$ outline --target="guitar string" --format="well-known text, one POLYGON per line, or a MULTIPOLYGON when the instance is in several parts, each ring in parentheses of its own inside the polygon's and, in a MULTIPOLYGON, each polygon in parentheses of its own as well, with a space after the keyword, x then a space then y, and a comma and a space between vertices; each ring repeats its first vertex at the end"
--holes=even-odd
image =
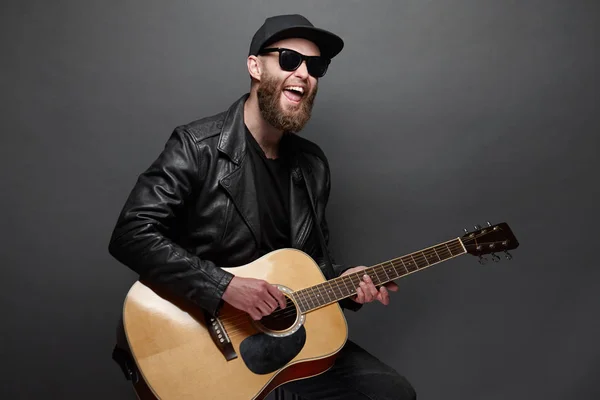
MULTIPOLYGON (((227 334, 231 335, 239 331, 237 328, 241 327, 248 324, 248 318, 250 317, 247 313, 241 312, 231 317, 224 318, 220 321, 225 325, 226 323, 231 325, 227 330, 227 334), (242 324, 237 323, 242 321, 242 324), (234 329, 230 331, 229 329, 234 329)), ((286 309, 280 310, 269 315, 270 318, 277 319, 290 316, 298 312, 295 307, 286 307, 286 309), (291 311, 287 311, 288 308, 291 308, 291 311)), ((383 266, 378 265, 373 267, 373 270, 383 266)), ((315 307, 304 312, 306 313, 312 311, 315 307)), ((393 279, 397 279, 406 275, 405 274, 393 279)), ((383 271, 379 271, 375 274, 379 275, 383 271)), ((327 303, 321 304, 318 306, 323 306, 327 303)), ((333 303, 331 300, 328 303, 333 303)), ((418 270, 413 271, 414 272, 418 270)))
MULTIPOLYGON (((252 325, 252 321, 248 319, 249 315, 241 311, 235 324, 231 324, 231 319, 228 324, 224 323, 223 324, 227 334, 231 338, 236 338, 245 335, 245 328, 249 327, 256 332, 257 328, 252 325), (240 318, 245 320, 240 324, 238 322, 240 318)), ((307 313, 313 310, 307 310, 306 313, 307 313)), ((376 268, 378 265, 372 268, 376 268)), ((398 277, 405 276, 402 275, 398 277)))
MULTIPOLYGON (((235 329, 240 327, 248 323, 248 319, 250 316, 246 313, 242 312, 232 317, 230 317, 226 320, 220 321, 224 324, 232 324, 231 327, 235 329), (242 324, 237 323, 242 321, 242 324)), ((278 310, 279 312, 275 312, 268 315, 271 319, 279 319, 292 316, 298 313, 297 307, 287 307, 283 310, 278 310), (288 312, 287 308, 292 308, 288 312), (283 314, 280 312, 283 311, 283 314)), ((324 306, 329 303, 332 304, 336 301, 331 300, 325 303, 319 304, 319 307, 324 306)), ((318 307, 314 307, 305 311, 304 313, 310 312, 318 307)), ((227 330, 228 334, 232 334, 238 331, 237 330, 231 331, 227 330)), ((403 277, 402 275, 397 278, 403 277)))
MULTIPOLYGON (((222 320, 223 326, 228 337, 232 339, 244 336, 247 334, 246 330, 258 331, 258 329, 253 325, 249 315, 246 313, 240 311, 239 313, 232 318, 232 317, 222 320)), ((379 278, 380 274, 383 278, 382 271, 388 279, 389 277, 385 271, 385 264, 391 264, 396 268, 400 268, 400 263, 396 267, 393 263, 394 259, 387 262, 373 266, 371 271, 375 271, 379 278), (378 267, 382 270, 377 271, 378 267)), ((462 247, 454 242, 448 249, 455 250, 460 249, 460 253, 454 254, 449 250, 450 257, 443 259, 439 258, 439 262, 464 254, 462 247)), ((282 316, 290 316, 298 312, 294 306, 291 312, 285 313, 282 316)), ((275 313, 268 315, 273 318, 280 318, 282 315, 275 315, 275 313)), ((405 274, 392 279, 396 279, 405 276, 405 274)), ((416 271, 427 266, 418 267, 416 271)), ((281 309, 277 311, 286 311, 281 309)), ((293 293, 298 295, 298 292, 293 293)), ((290 301, 288 298, 288 304, 290 301)), ((307 310, 309 313, 311 310, 307 310)))
MULTIPOLYGON (((379 281, 387 281, 386 283, 402 277, 408 274, 419 270, 431 265, 424 256, 424 260, 429 264, 421 266, 417 263, 417 267, 414 271, 410 271, 403 265, 406 272, 390 280, 386 279, 389 277, 386 271, 387 264, 391 264, 394 269, 401 267, 401 265, 394 265, 395 259, 373 266, 368 270, 375 272, 375 275, 379 281)), ((304 301, 308 305, 309 300, 314 304, 319 304, 315 307, 310 307, 307 311, 324 305, 333 302, 331 298, 325 303, 321 303, 322 300, 309 293, 302 293, 300 292, 311 288, 305 288, 293 293, 297 298, 298 302, 304 301)), ((280 308, 268 315, 272 318, 277 318, 288 317, 297 312, 293 302, 284 309, 280 308)), ((237 315, 221 319, 221 322, 232 322, 248 315, 244 313, 243 315, 237 315)), ((359 276, 364 271, 359 272, 345 276, 344 278, 357 274, 354 278, 359 282, 363 280, 359 276)), ((436 262, 441 262, 462 254, 453 255, 450 250, 450 256, 442 260, 438 255, 439 261, 436 262)), ((346 294, 342 290, 338 288, 340 293, 338 294, 335 288, 332 287, 333 295, 342 295, 346 294)), ((324 298, 320 289, 315 289, 322 298, 324 298)), ((355 285, 354 281, 351 277, 349 280, 351 284, 355 285)), ((356 288, 353 288, 351 295, 356 293, 356 288)), ((329 283, 331 287, 331 280, 330 280, 322 283, 329 283)), ((457 248, 461 248, 457 245, 453 244, 452 246, 457 248)))
MULTIPOLYGON (((364 272, 360 271, 353 274, 346 275, 342 278, 338 277, 336 282, 337 290, 333 285, 334 280, 329 280, 315 286, 299 290, 293 293, 299 302, 303 302, 310 306, 309 301, 315 304, 315 300, 319 299, 313 295, 316 294, 324 298, 322 289, 325 289, 325 295, 327 291, 325 284, 330 285, 329 292, 333 291, 334 295, 340 295, 344 294, 337 283, 341 281, 345 284, 350 283, 354 285, 362 280, 360 275, 364 272), (314 293, 308 293, 307 290, 310 290, 314 293), (322 286, 321 288, 315 287, 317 286, 322 286)), ((403 260, 399 258, 375 265, 367 269, 364 273, 367 273, 372 270, 380 281, 390 281, 387 272, 391 272, 385 269, 391 265, 394 269, 396 269, 402 266, 396 263, 402 262, 406 273, 412 272, 404 264, 403 260)), ((433 248, 423 251, 424 256, 421 256, 427 264, 422 266, 418 262, 415 271, 421 268, 431 265, 427 258, 428 255, 432 259, 434 253, 438 259, 437 263, 458 255, 446 249, 447 246, 441 246, 440 253, 444 251, 449 253, 448 257, 445 256, 443 260, 439 257, 438 252, 434 252, 433 248), (425 253, 425 251, 429 251, 429 253, 425 253)), ((452 243, 452 249, 456 252, 459 248, 462 255, 462 250, 458 244, 452 243)), ((402 274, 398 276, 391 279, 391 280, 399 278, 402 274)), ((283 311, 280 308, 276 313, 283 311)), ((347 286, 344 285, 346 290, 347 290, 347 286)))
MULTIPOLYGON (((277 310, 269 315, 269 317, 274 318, 278 318, 287 317, 297 313, 296 307, 288 300, 289 306, 284 309, 277 310)), ((389 282, 389 276, 387 272, 390 272, 389 267, 382 264, 373 267, 372 271, 376 273, 374 274, 378 280, 389 282), (386 273, 386 268, 389 269, 386 273)), ((299 300, 305 300, 308 305, 308 300, 310 300, 314 303, 312 304, 316 303, 312 300, 317 300, 317 307, 313 307, 312 309, 326 305, 333 302, 330 296, 329 298, 324 304, 321 300, 325 298, 323 295, 321 299, 314 298, 314 293, 306 296, 297 296, 299 300)), ((238 315, 222 319, 222 322, 231 322, 247 316, 247 314, 239 314, 238 315)), ((417 262, 417 268, 413 271, 409 271, 405 267, 406 273, 413 272, 426 267, 432 265, 432 264, 428 262, 428 265, 418 266, 419 264, 417 262)), ((451 256, 443 260, 439 257, 437 262, 435 263, 440 262, 459 255, 454 255, 450 252, 451 256)), ((393 278, 391 280, 397 279, 407 274, 403 274, 393 278)), ((395 266, 392 262, 389 262, 395 269, 400 266, 395 266)), ((332 287, 334 295, 338 295, 334 287, 333 289, 332 287)), ((354 288, 351 294, 355 293, 354 288)), ((296 295, 300 294, 299 292, 295 292, 296 295)), ((304 312, 309 312, 311 309, 309 309, 304 312)), ((317 289, 318 292, 321 293, 320 289, 317 289)), ((345 293, 340 293, 341 296, 345 293)))
MULTIPOLYGON (((410 273, 418 271, 418 270, 433 265, 427 261, 427 250, 431 254, 435 253, 438 259, 435 263, 444 261, 457 256, 464 254, 459 238, 444 243, 391 260, 372 266, 369 270, 374 272, 378 280, 382 280, 379 275, 382 273, 388 278, 388 282, 402 277, 410 273), (422 253, 422 257, 428 265, 421 266, 415 261, 417 269, 410 272, 404 263, 403 258, 410 256, 414 261, 414 255, 420 256, 418 253, 422 253), (391 264, 394 269, 399 268, 394 263, 400 261, 402 264, 407 273, 398 276, 389 280, 389 277, 385 269, 387 264, 391 264), (449 251, 450 257, 442 259, 434 248, 439 247, 446 252, 445 246, 449 251), (460 249, 459 254, 454 255, 452 250, 460 249), (382 270, 378 271, 379 267, 382 270)), ((314 287, 310 287, 294 292, 300 302, 303 299, 308 306, 308 300, 319 306, 310 308, 304 312, 309 312, 314 309, 325 305, 328 303, 333 303, 331 299, 325 303, 317 303, 321 300, 314 296, 314 291, 314 287), (308 289, 312 289, 313 293, 311 294, 300 292, 308 289)), ((298 312, 292 302, 291 306, 286 306, 286 308, 277 310, 269 315, 272 318, 281 318, 288 317, 298 312)), ((235 316, 223 318, 221 323, 237 321, 243 318, 247 318, 250 316, 244 312, 235 316)), ((347 275, 342 280, 347 289, 345 278, 349 278, 350 283, 354 285, 353 277, 360 281, 360 274, 364 271, 359 272, 347 275)), ((468 238, 462 243, 473 241, 479 237, 487 235, 487 233, 481 233, 472 238, 468 238)), ((350 295, 355 294, 357 288, 354 288, 350 295)), ((335 288, 332 288, 334 295, 337 294, 335 288)), ((323 282, 328 284, 333 280, 323 282)), ((320 289, 316 289, 319 293, 316 295, 320 295, 320 289)))
MULTIPOLYGON (((308 302, 310 300, 314 305, 316 299, 318 302, 318 306, 322 306, 321 300, 313 295, 315 291, 323 299, 329 297, 328 303, 333 300, 328 293, 333 293, 335 297, 346 294, 338 287, 337 289, 330 283, 334 280, 330 280, 315 286, 322 286, 324 287, 313 289, 313 294, 301 292, 309 289, 301 289, 295 292, 294 295, 302 307, 304 306, 303 302, 310 306, 308 302), (326 284, 330 286, 329 290, 323 286, 326 284), (325 293, 321 292, 325 289, 325 293)), ((364 272, 373 271, 378 281, 388 282, 399 278, 406 274, 399 275, 389 280, 389 266, 391 265, 395 270, 402 265, 395 265, 393 261, 398 262, 393 260, 373 266, 364 272)), ((295 308, 288 299, 288 306, 283 309, 280 308, 270 314, 272 316, 279 315, 283 312, 289 315, 286 311, 291 308, 293 312, 295 308)), ((353 279, 349 279, 351 284, 356 285, 355 281, 358 282, 362 281, 360 274, 364 271, 359 271, 353 279)), ((437 252, 435 253, 438 258, 436 262, 441 262, 456 256, 450 251, 448 257, 444 256, 444 259, 440 258, 437 252)), ((406 268, 404 268, 407 273, 414 272, 425 267, 432 265, 424 257, 424 259, 428 264, 423 266, 417 265, 417 269, 410 271, 406 268)), ((231 317, 222 318, 222 322, 230 320, 231 317)), ((352 295, 354 294, 356 288, 353 287, 352 295)), ((376 284, 383 285, 383 283, 376 282, 376 284)), ((352 273, 346 277, 351 277, 352 273)), ((393 271, 397 274, 399 271, 393 271)), ((454 244, 453 247, 457 247, 454 244)))

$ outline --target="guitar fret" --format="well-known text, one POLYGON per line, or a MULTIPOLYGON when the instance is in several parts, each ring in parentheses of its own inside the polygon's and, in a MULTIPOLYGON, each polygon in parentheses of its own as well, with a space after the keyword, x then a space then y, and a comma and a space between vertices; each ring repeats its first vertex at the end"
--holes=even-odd
POLYGON ((312 303, 309 292, 307 289, 303 289, 303 293, 304 299, 307 305, 308 309, 312 309, 314 305, 312 305, 312 303))
POLYGON ((420 260, 418 264, 420 268, 424 268, 430 265, 424 252, 422 251, 418 253, 417 252, 417 257, 422 257, 426 264, 426 265, 421 266, 422 262, 420 260))
POLYGON ((312 298, 315 304, 315 307, 319 307, 321 305, 319 301, 319 295, 315 286, 311 286, 313 287, 310 287, 312 298))
POLYGON ((340 286, 339 285, 337 277, 336 279, 333 279, 333 280, 339 291, 340 298, 343 297, 344 293, 340 286))
POLYGON ((352 286, 351 285, 351 289, 350 293, 352 294, 355 294, 358 287, 361 279, 358 277, 357 273, 352 274, 348 275, 348 277, 352 286), (354 278, 358 279, 357 280, 357 282, 354 281, 354 278))
POLYGON ((319 304, 317 303, 317 299, 315 295, 315 291, 313 287, 311 286, 307 288, 308 290, 310 301, 312 302, 313 308, 315 308, 319 307, 319 304))
POLYGON ((309 309, 306 304, 302 301, 302 296, 300 296, 299 292, 295 292, 293 297, 294 297, 298 304, 299 304, 301 312, 305 312, 309 309))
POLYGON ((326 303, 325 299, 323 296, 323 292, 321 292, 321 285, 316 285, 318 286, 312 286, 315 288, 315 292, 317 292, 317 301, 319 302, 319 306, 321 306, 326 303))
POLYGON ((399 258, 402 263, 405 270, 406 270, 406 274, 410 273, 409 272, 409 271, 402 257, 400 258, 399 258))
POLYGON ((362 282, 364 275, 365 274, 368 275, 375 286, 380 284, 382 282, 381 281, 375 269, 373 268, 368 269, 364 270, 364 274, 359 277, 362 282))
POLYGON ((430 258, 433 262, 434 263, 440 261, 441 261, 441 259, 437 253, 434 247, 432 247, 429 251, 428 253, 430 258), (437 257, 437 261, 436 259, 437 257))
POLYGON ((400 275, 400 273, 398 271, 396 266, 393 261, 390 261, 390 262, 392 269, 393 270, 388 269, 387 271, 389 274, 392 270, 395 275, 395 276, 393 275, 391 276, 393 280, 394 279, 398 278, 400 275))
POLYGON ((437 255, 441 262, 449 258, 449 256, 444 256, 442 252, 446 250, 441 246, 437 246, 436 245, 437 249, 436 251, 434 247, 434 251, 435 250, 437 255), (442 254, 442 257, 440 257, 440 254, 442 254))
POLYGON ((345 277, 341 277, 341 280, 344 285, 345 289, 346 289, 346 293, 345 294, 347 295, 351 293, 351 291, 352 290, 348 289, 347 283, 346 285, 345 277))
POLYGON ((356 289, 356 287, 352 278, 352 274, 345 276, 345 280, 347 280, 348 281, 343 283, 348 283, 349 289, 348 294, 352 294, 355 293, 356 289))
POLYGON ((436 246, 434 249, 434 250, 440 261, 443 261, 449 258, 449 256, 444 253, 448 252, 446 250, 443 246, 436 246))
POLYGON ((333 289, 331 285, 330 281, 326 281, 323 285, 325 286, 326 284, 328 287, 328 289, 325 289, 328 297, 328 301, 327 302, 329 303, 335 300, 335 295, 333 292, 333 289), (332 296, 332 292, 334 295, 334 296, 332 296))
MULTIPOLYGON (((387 281, 386 280, 381 274, 381 273, 382 272, 377 269, 381 267, 379 265, 374 268, 373 269, 377 278, 377 285, 380 285, 387 281)), ((384 273, 386 272, 384 271, 383 271, 384 273)))
POLYGON ((384 273, 385 273, 387 280, 390 281, 392 280, 387 273, 385 268, 382 264, 381 266, 382 268, 384 273))
POLYGON ((450 249, 447 244, 446 244, 442 246, 438 246, 441 248, 439 250, 444 252, 448 254, 445 257, 445 259, 448 259, 452 257, 453 255, 450 249))
MULTIPOLYGON (((409 272, 413 272, 419 269, 418 266, 418 264, 416 264, 416 260, 415 262, 413 255, 412 257, 412 253, 410 256, 413 261, 412 262, 415 267, 415 269, 414 271, 412 270, 409 272)), ((411 264, 410 260, 408 263, 409 267, 411 264)))
POLYGON ((303 312, 306 312, 309 308, 303 301, 301 290, 294 292, 294 296, 300 307, 303 312))
MULTIPOLYGON (((398 271, 396 266, 395 266, 393 261, 389 261, 389 265, 390 264, 395 275, 395 276, 392 277, 392 279, 395 279, 399 277, 400 275, 398 271)), ((391 272, 389 269, 387 271, 388 273, 391 272)))
POLYGON ((306 303, 307 307, 309 310, 313 308, 314 306, 312 303, 309 292, 307 289, 304 289, 303 292, 303 296, 304 300, 306 303))

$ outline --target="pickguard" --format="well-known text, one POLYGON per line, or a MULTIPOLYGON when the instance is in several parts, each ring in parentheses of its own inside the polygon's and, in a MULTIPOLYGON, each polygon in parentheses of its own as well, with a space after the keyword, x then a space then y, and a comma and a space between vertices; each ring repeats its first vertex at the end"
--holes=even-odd
POLYGON ((280 337, 275 337, 262 333, 258 333, 243 340, 240 345, 240 354, 242 359, 248 368, 255 374, 265 374, 273 372, 283 367, 289 362, 301 351, 305 344, 306 340, 306 333, 304 325, 294 333, 288 336, 280 337))

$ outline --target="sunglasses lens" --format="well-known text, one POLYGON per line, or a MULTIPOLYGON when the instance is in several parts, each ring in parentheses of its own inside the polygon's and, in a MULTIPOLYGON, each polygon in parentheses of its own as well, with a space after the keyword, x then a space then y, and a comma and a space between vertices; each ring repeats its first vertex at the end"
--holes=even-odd
POLYGON ((285 51, 281 51, 279 59, 280 65, 281 68, 286 71, 292 71, 296 69, 301 65, 302 59, 301 55, 295 52, 287 50, 283 50, 285 51))
POLYGON ((314 58, 310 58, 307 62, 307 69, 309 74, 317 78, 324 76, 327 70, 329 64, 328 60, 320 57, 316 57, 314 58))

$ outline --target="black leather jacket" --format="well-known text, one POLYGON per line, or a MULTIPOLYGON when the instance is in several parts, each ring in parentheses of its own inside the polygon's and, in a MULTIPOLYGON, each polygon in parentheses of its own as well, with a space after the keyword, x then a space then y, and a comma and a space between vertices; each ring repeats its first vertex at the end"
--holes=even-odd
MULTIPOLYGON (((258 244, 261 236, 253 172, 246 154, 245 130, 243 112, 246 94, 233 104, 227 111, 177 127, 168 140, 163 151, 147 170, 140 175, 121 212, 110 240, 109 251, 112 256, 139 274, 141 279, 159 284, 176 295, 181 296, 215 315, 222 303, 222 296, 233 275, 218 267, 233 267, 246 264, 258 258, 258 244)), ((314 225, 305 185, 297 168, 301 163, 312 192, 324 237, 329 239, 325 212, 330 190, 330 173, 326 157, 317 145, 294 134, 285 134, 280 145, 280 151, 292 157, 294 167, 290 179, 290 212, 292 247, 302 250, 315 259, 327 277, 321 246, 314 225)), ((359 304, 347 299, 340 302, 344 308, 359 309, 359 304)), ((345 270, 341 265, 333 265, 336 276, 345 270)))

